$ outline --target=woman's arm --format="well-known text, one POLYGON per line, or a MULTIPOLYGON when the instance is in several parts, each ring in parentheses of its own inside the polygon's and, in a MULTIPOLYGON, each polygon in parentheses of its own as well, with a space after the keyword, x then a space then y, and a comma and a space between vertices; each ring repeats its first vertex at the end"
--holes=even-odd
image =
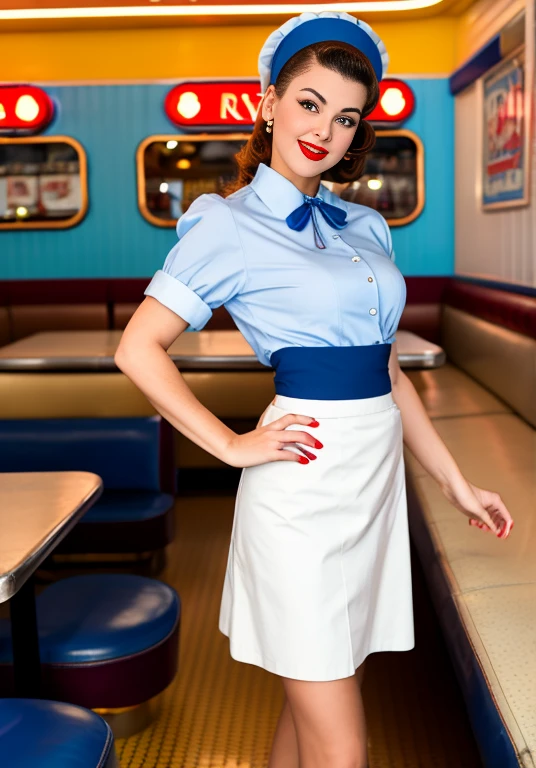
POLYGON ((143 393, 158 412, 175 428, 202 448, 231 466, 243 467, 275 460, 288 460, 299 461, 300 457, 290 451, 281 450, 285 443, 295 441, 298 433, 303 444, 315 447, 315 439, 307 432, 284 431, 290 423, 310 424, 311 418, 301 415, 287 415, 263 427, 240 436, 228 427, 196 398, 167 352, 171 344, 189 326, 185 320, 152 297, 146 297, 134 314, 124 331, 114 358, 116 364, 143 393))
POLYGON ((114 358, 116 364, 143 393, 158 412, 174 427, 205 450, 225 461, 226 446, 236 434, 220 420, 196 398, 166 351, 175 340, 188 326, 187 322, 152 297, 146 297, 134 314, 124 331, 114 358))
POLYGON ((497 493, 478 488, 466 480, 455 460, 433 425, 419 396, 408 376, 400 369, 396 341, 392 346, 389 364, 393 398, 401 412, 405 445, 439 485, 444 494, 452 504, 470 518, 469 522, 492 530, 496 533, 502 533, 501 539, 507 536, 513 523, 510 515, 500 497, 497 493))

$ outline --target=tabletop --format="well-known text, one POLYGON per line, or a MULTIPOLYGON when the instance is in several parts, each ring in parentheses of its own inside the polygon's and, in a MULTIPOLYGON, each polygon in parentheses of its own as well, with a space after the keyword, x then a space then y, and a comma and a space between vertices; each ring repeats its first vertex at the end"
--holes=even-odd
POLYGON ((98 498, 102 492, 102 480, 97 474, 83 471, 64 471, 60 472, 34 472, 0 473, 0 603, 12 597, 98 498))
MULTIPOLYGON (((114 356, 123 331, 61 331, 37 333, 0 348, 0 371, 117 371, 114 356)), ((219 330, 215 331, 194 331, 182 333, 167 351, 180 369, 201 371, 230 370, 272 371, 257 360, 251 347, 238 330, 219 330)), ((433 368, 442 365, 446 358, 442 348, 409 331, 398 330, 396 334, 400 366, 406 368, 433 368)))

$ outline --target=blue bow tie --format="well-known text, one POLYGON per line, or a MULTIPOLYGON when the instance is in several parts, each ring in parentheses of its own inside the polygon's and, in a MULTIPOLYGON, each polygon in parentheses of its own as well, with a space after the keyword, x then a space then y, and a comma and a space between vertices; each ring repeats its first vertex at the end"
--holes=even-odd
POLYGON ((288 225, 292 230, 301 231, 304 229, 310 218, 312 218, 314 231, 315 245, 323 250, 326 246, 321 236, 318 224, 316 211, 319 210, 323 217, 329 225, 337 229, 342 229, 347 225, 346 214, 342 209, 327 203, 320 197, 312 197, 304 195, 304 203, 293 211, 286 219, 288 225))

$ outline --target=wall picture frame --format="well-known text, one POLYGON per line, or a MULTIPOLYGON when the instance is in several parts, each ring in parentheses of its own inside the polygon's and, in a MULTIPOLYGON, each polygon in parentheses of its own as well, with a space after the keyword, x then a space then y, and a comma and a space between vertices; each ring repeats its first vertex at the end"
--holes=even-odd
POLYGON ((530 100, 526 93, 527 82, 525 66, 525 52, 523 46, 490 70, 481 80, 482 96, 482 153, 481 200, 482 209, 489 211, 527 205, 530 201, 530 100))

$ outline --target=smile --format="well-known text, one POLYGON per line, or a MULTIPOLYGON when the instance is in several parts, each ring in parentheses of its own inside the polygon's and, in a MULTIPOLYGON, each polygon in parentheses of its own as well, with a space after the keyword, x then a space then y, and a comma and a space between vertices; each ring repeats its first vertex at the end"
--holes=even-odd
POLYGON ((306 143, 298 140, 299 147, 304 155, 309 159, 317 161, 327 157, 328 151, 317 146, 313 144, 306 143))

